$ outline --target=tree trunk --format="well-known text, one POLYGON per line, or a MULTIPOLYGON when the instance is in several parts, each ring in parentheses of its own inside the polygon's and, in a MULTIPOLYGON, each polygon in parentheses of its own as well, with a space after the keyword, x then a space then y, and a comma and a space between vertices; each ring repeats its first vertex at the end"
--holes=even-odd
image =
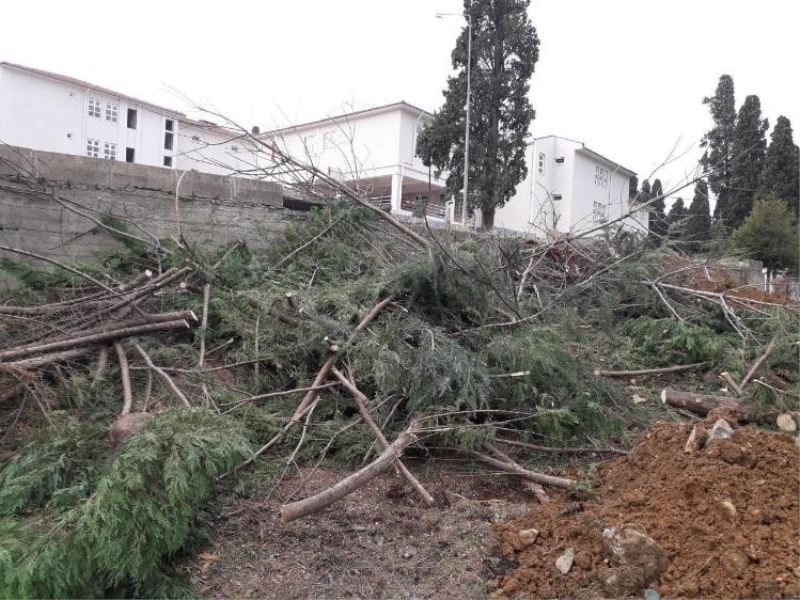
POLYGON ((406 447, 417 440, 413 426, 404 432, 371 463, 362 469, 342 480, 333 486, 311 497, 285 505, 281 506, 281 517, 283 522, 288 522, 320 511, 364 485, 389 467, 395 460, 399 458, 406 447))
POLYGON ((661 402, 675 408, 679 408, 701 416, 706 416, 708 413, 717 408, 728 408, 743 416, 743 408, 739 402, 734 398, 729 396, 719 396, 700 394, 689 392, 685 392, 669 388, 664 388, 661 393, 661 402))
POLYGON ((494 221, 496 209, 494 206, 489 208, 485 207, 481 208, 482 224, 482 229, 489 231, 493 229, 494 225, 494 221))

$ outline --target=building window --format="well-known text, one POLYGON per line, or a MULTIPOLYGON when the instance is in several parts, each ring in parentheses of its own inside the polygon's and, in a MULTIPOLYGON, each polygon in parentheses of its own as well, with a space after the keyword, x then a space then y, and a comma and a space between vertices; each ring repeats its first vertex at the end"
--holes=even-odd
POLYGON ((100 145, 100 140, 87 139, 87 156, 97 158, 99 157, 100 145))
POLYGON ((562 200, 563 197, 561 193, 554 193, 552 197, 554 201, 558 201, 562 200))
POLYGON ((166 119, 165 122, 165 130, 171 132, 175 131, 174 130, 174 121, 171 119, 166 119))
POLYGON ((115 123, 118 121, 118 105, 110 103, 106 103, 105 116, 106 120, 115 123))
POLYGON ((135 162, 135 149, 127 146, 126 151, 126 162, 133 163, 135 162))
POLYGON ((598 202, 593 202, 593 211, 592 218, 593 222, 600 223, 605 223, 607 219, 606 210, 607 208, 605 204, 598 202))
POLYGON ((595 186, 601 189, 608 189, 608 184, 609 174, 608 170, 602 167, 596 166, 595 169, 594 180, 595 186))
POLYGON ((542 175, 544 175, 545 171, 545 154, 540 152, 538 155, 538 173, 542 175))
POLYGON ((109 160, 116 160, 116 144, 105 142, 104 145, 104 151, 103 158, 109 160))
POLYGON ((130 129, 137 129, 137 116, 138 118, 137 110, 129 108, 127 111, 127 127, 130 129))
POLYGON ((88 103, 88 116, 93 117, 100 118, 101 114, 101 105, 100 101, 93 98, 89 98, 88 103))
POLYGON ((562 157, 558 157, 555 159, 555 163, 559 164, 563 164, 565 160, 563 156, 562 157))
POLYGON ((164 145, 164 149, 171 150, 173 149, 174 134, 169 132, 165 132, 164 145))
POLYGON ((163 166, 168 167, 172 167, 172 164, 173 160, 171 156, 164 156, 163 159, 163 166))

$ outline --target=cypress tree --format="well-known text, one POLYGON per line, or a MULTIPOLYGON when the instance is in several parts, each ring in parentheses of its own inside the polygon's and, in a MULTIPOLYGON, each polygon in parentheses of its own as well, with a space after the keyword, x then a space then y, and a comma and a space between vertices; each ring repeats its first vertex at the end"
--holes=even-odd
POLYGON ((711 190, 716 195, 715 217, 726 211, 729 200, 732 175, 732 169, 731 159, 733 155, 733 145, 735 136, 736 116, 734 84, 731 75, 723 74, 720 78, 714 95, 703 100, 704 104, 708 105, 714 125, 703 137, 701 145, 705 150, 700 162, 704 170, 709 174, 708 179, 711 190))
POLYGON ((663 194, 663 188, 660 179, 655 179, 650 192, 649 199, 654 201, 648 206, 651 208, 649 223, 650 238, 655 244, 660 244, 663 239, 666 235, 668 230, 668 222, 665 213, 665 203, 664 198, 660 198, 663 194))
POLYGON ((701 250, 706 242, 710 239, 711 221, 708 193, 708 185, 705 180, 700 179, 696 184, 693 199, 688 209, 687 214, 685 230, 685 239, 690 250, 696 252, 701 250))
MULTIPOLYGON (((471 110, 469 160, 469 207, 481 210, 484 228, 492 229, 496 207, 501 207, 513 196, 516 186, 527 175, 526 156, 529 127, 536 114, 529 100, 530 82, 538 56, 539 38, 528 16, 529 0, 464 0, 464 13, 471 15, 472 29, 471 79, 471 110)), ((452 64, 457 73, 448 78, 444 105, 419 137, 417 152, 426 166, 433 165, 439 172, 448 170, 448 188, 457 192, 463 188, 465 112, 467 82, 466 69, 469 26, 465 25, 452 52, 452 64)))
POLYGON ((687 211, 683 199, 679 197, 675 199, 667 216, 667 223, 668 227, 667 236, 670 240, 681 240, 685 239, 685 231, 687 211))
POLYGON ((629 200, 635 203, 637 199, 638 195, 638 178, 635 174, 629 179, 629 200))
POLYGON ((754 95, 748 95, 741 107, 737 118, 733 148, 732 187, 728 204, 718 212, 725 227, 736 228, 746 219, 753 206, 753 201, 759 186, 759 178, 764 167, 766 150, 766 132, 768 128, 767 120, 761 118, 760 99, 754 95))
POLYGON ((770 144, 767 150, 764 165, 760 178, 759 195, 764 196, 772 195, 787 202, 797 217, 800 200, 800 151, 793 141, 793 134, 790 121, 786 116, 779 116, 771 134, 770 144))

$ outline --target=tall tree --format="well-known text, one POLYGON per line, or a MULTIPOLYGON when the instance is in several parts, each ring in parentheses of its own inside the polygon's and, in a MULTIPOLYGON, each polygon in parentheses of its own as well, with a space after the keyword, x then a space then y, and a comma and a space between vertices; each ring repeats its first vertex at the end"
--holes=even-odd
POLYGON ((649 225, 650 239, 659 245, 668 232, 668 222, 665 213, 665 202, 663 196, 663 189, 661 181, 657 177, 654 181, 651 188, 649 200, 651 200, 649 225))
POLYGON ((724 225, 733 228, 738 227, 752 210, 754 198, 758 189, 760 176, 764 166, 767 143, 766 134, 768 127, 767 119, 762 119, 759 96, 748 95, 739 111, 736 124, 733 150, 732 187, 728 204, 718 213, 724 225))
POLYGON ((667 237, 672 240, 684 240, 686 223, 687 211, 682 198, 678 197, 674 201, 666 218, 668 227, 667 237))
MULTIPOLYGON (((539 40, 535 29, 528 17, 529 0, 464 0, 464 13, 470 15, 472 24, 471 90, 471 109, 469 163, 469 204, 472 209, 480 209, 484 228, 493 228, 495 210, 503 205, 513 196, 516 186, 527 174, 526 155, 529 126, 536 115, 528 98, 530 82, 538 56, 539 40)), ((452 54, 452 64, 456 73, 448 78, 444 104, 431 123, 419 137, 417 152, 426 165, 433 165, 438 172, 449 171, 447 182, 450 190, 462 191, 463 183, 465 111, 467 82, 466 68, 469 27, 468 23, 458 38, 452 54)))
POLYGON ((708 179, 711 190, 716 197, 715 216, 727 210, 729 201, 732 173, 731 159, 733 155, 733 145, 735 136, 736 116, 734 84, 731 75, 723 74, 720 78, 714 95, 703 100, 704 104, 708 105, 713 121, 713 126, 703 137, 701 145, 705 150, 700 162, 704 170, 709 174, 708 179))
POLYGON ((685 231, 685 237, 688 247, 691 251, 698 252, 702 250, 706 242, 710 239, 711 227, 711 219, 709 201, 709 187, 705 180, 702 179, 696 182, 693 198, 687 212, 685 231))
POLYGON ((800 252, 800 239, 793 212, 782 199, 772 196, 758 198, 751 213, 740 227, 734 232, 734 239, 737 245, 751 253, 754 257, 762 262, 768 273, 768 280, 777 271, 785 269, 797 269, 800 252))
POLYGON ((771 134, 770 144, 767 150, 763 170, 760 177, 759 194, 765 196, 771 194, 787 202, 797 217, 800 200, 800 150, 793 140, 793 134, 790 121, 786 116, 779 116, 771 134))
POLYGON ((629 200, 635 202, 638 196, 638 176, 633 174, 629 181, 629 200))

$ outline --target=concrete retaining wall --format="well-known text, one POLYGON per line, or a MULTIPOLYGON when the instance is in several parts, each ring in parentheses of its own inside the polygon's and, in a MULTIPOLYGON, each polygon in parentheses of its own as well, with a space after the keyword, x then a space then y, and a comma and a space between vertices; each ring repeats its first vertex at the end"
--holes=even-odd
MULTIPOLYGON (((0 243, 67 262, 91 262, 96 252, 123 247, 121 243, 91 219, 111 224, 118 223, 129 233, 144 238, 166 239, 177 234, 175 207, 175 190, 180 173, 171 169, 0 146, 0 243), (36 172, 44 185, 32 185, 20 178, 20 171, 36 172)), ((206 174, 191 171, 186 173, 180 184, 180 213, 183 235, 191 243, 206 247, 217 247, 236 240, 244 241, 253 249, 265 248, 289 220, 302 218, 304 213, 284 208, 281 187, 277 184, 239 178, 206 174)))

